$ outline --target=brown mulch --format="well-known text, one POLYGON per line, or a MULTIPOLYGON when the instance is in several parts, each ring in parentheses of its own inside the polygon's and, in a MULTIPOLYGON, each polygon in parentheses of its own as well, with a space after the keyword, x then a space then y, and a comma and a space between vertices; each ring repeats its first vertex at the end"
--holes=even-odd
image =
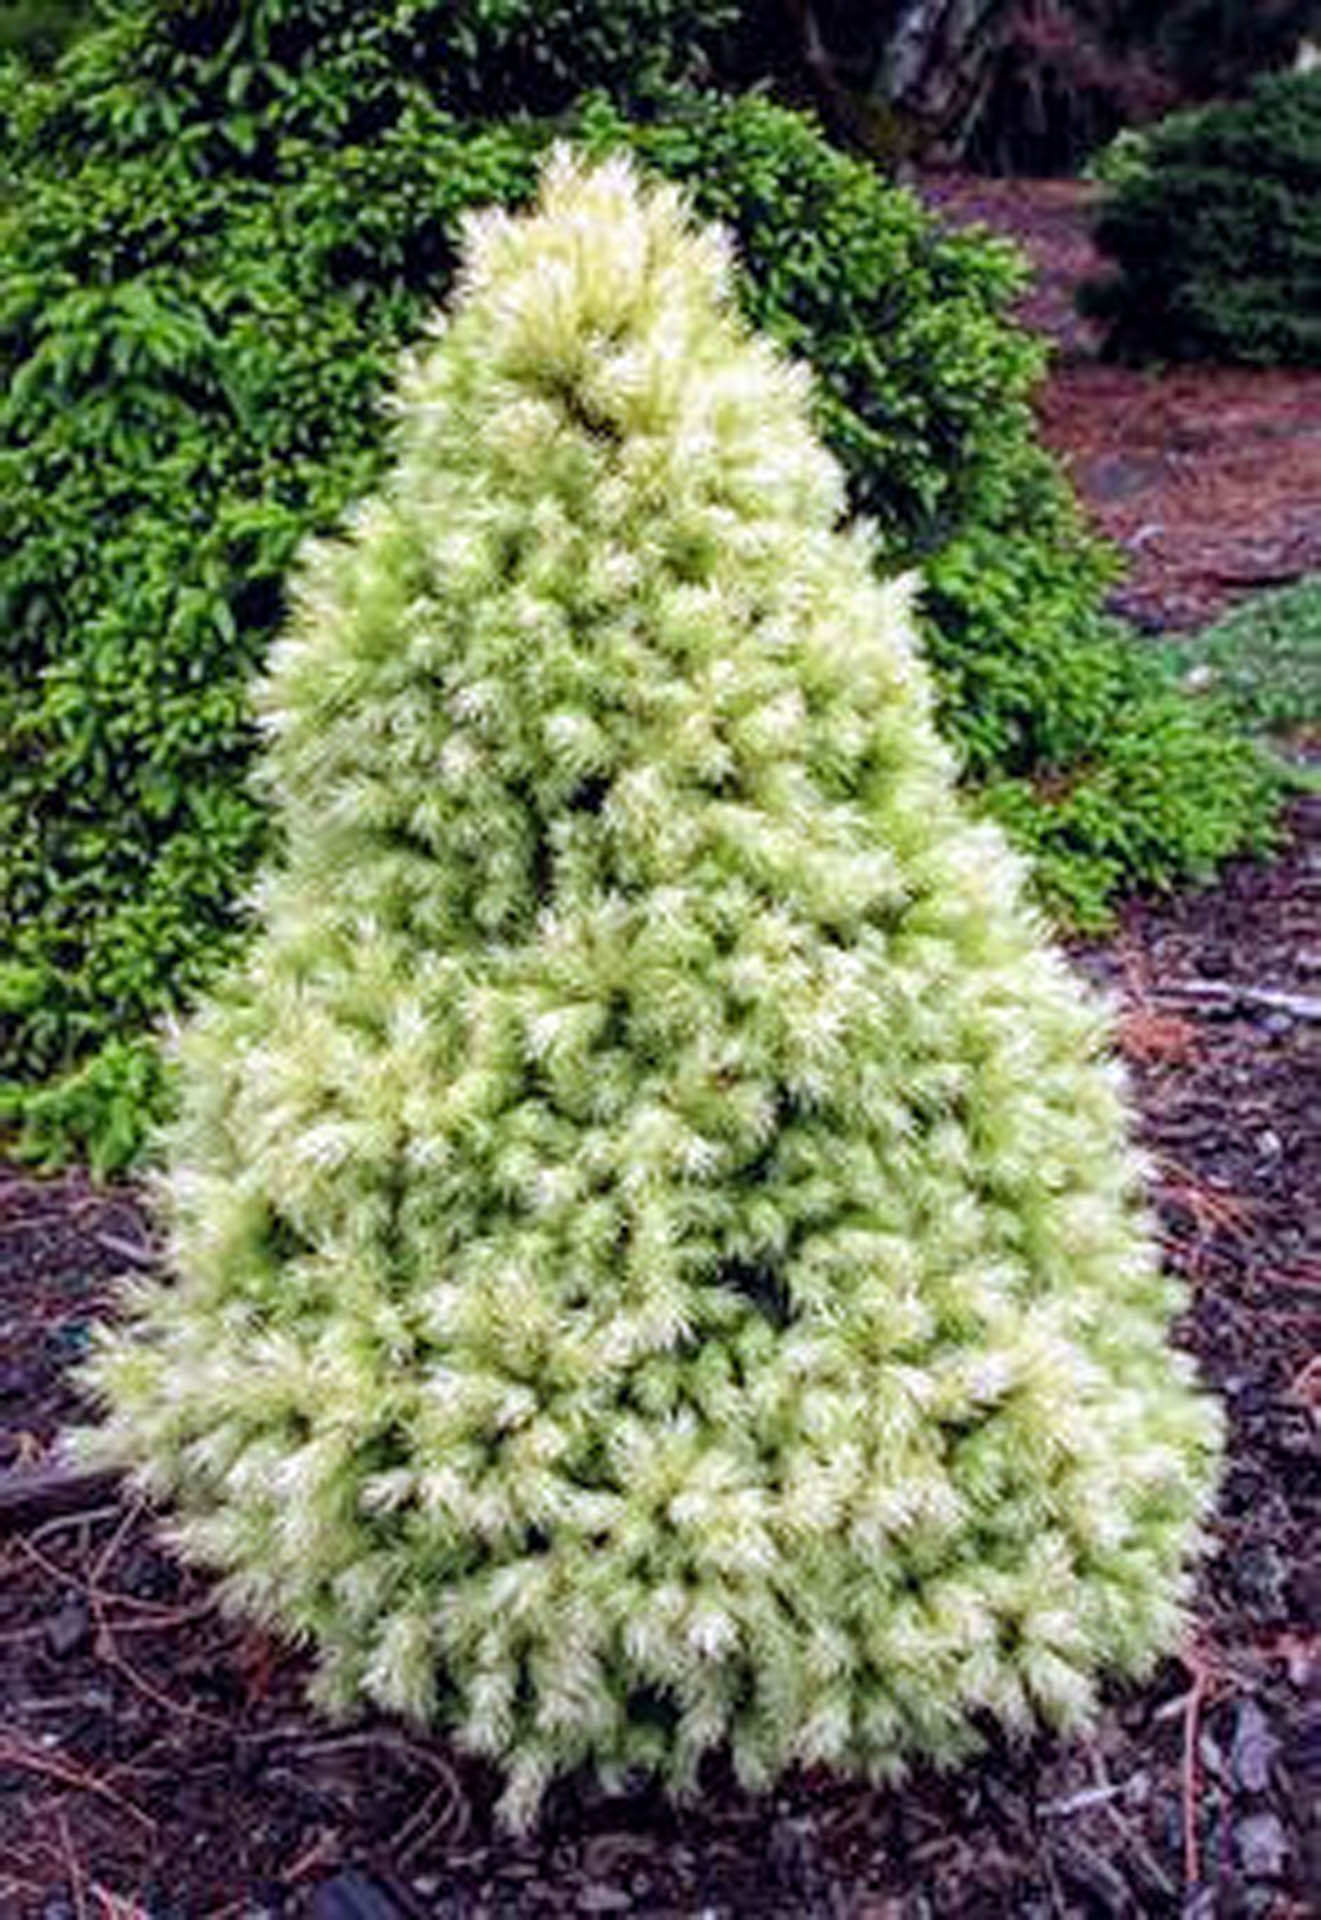
MULTIPOLYGON (((1196 1633, 1146 1688, 1115 1697, 1090 1741, 1051 1741, 891 1793, 817 1776, 797 1779, 759 1803, 714 1777, 699 1807, 675 1814, 649 1795, 612 1802, 582 1784, 561 1790, 537 1839, 514 1845, 491 1832, 492 1779, 445 1748, 378 1719, 341 1730, 300 1706, 303 1659, 215 1609, 207 1581, 169 1558, 143 1511, 96 1491, 78 1508, 0 1531, 0 1914, 22 1920, 308 1914, 331 1920, 397 1913, 449 1917, 597 1914, 819 1916, 821 1920, 974 1920, 984 1916, 1302 1916, 1321 1889, 1321 1635, 1321 1568, 1307 1557, 1321 1527, 1321 1020, 1321 798, 1299 804, 1292 843, 1277 863, 1233 868, 1218 891, 1172 905, 1132 907, 1115 939, 1080 952, 1085 969, 1123 994, 1122 1045, 1133 1067, 1168 1258, 1192 1288, 1182 1335, 1225 1400, 1233 1439, 1213 1554, 1202 1571, 1196 1633)), ((66 1373, 110 1299, 113 1276, 152 1258, 148 1226, 130 1190, 99 1190, 78 1176, 39 1182, 11 1170, 0 1177, 0 1464, 42 1461, 76 1407, 66 1373)))
POLYGON ((952 226, 980 225, 1016 241, 1028 256, 1033 275, 1016 311, 1021 322, 1050 340, 1058 357, 1078 358, 1092 355, 1096 342, 1094 330, 1077 312, 1074 296, 1077 285, 1101 271, 1101 259, 1091 241, 1090 224, 1100 196, 1095 186, 1072 179, 1028 180, 992 178, 943 170, 921 175, 914 183, 918 196, 952 226))
MULTIPOLYGON (((513 1844, 491 1831, 492 1779, 479 1768, 383 1719, 335 1728, 301 1705, 304 1658, 216 1609, 208 1581, 173 1561, 143 1510, 96 1486, 68 1505, 0 1520, 0 1920, 372 1920, 630 1914, 709 1920, 782 1915, 824 1920, 1298 1919, 1321 1906, 1321 1448, 1321 797, 1296 805, 1291 840, 1275 863, 1235 866, 1213 893, 1128 910, 1115 937, 1079 951, 1081 966, 1122 995, 1121 1044, 1132 1068, 1166 1256, 1191 1289, 1181 1335, 1224 1400, 1232 1436, 1214 1547, 1201 1572, 1195 1633, 1146 1687, 1115 1695, 1090 1740, 1050 1741, 884 1793, 812 1774, 754 1802, 713 1776, 699 1806, 678 1813, 648 1794, 611 1801, 580 1782, 558 1790, 536 1839, 513 1844)), ((940 178, 931 192, 959 217, 982 217, 1023 237, 1043 267, 1027 316, 1062 342, 1042 414, 1102 524, 1134 552, 1129 603, 1154 626, 1198 621, 1248 585, 1233 570, 1321 564, 1321 379, 1198 370, 1161 379, 1093 365, 1067 296, 1086 263, 1084 189, 940 178)), ((67 1377, 121 1276, 154 1259, 149 1224, 134 1191, 0 1170, 0 1469, 41 1471, 77 1406, 67 1377)))
POLYGON ((1052 370, 1037 403, 1044 438, 1061 458, 1099 528, 1125 551, 1129 570, 1115 597, 1116 608, 1148 631, 1198 628, 1250 594, 1321 570, 1321 373, 1200 366, 1146 372, 1097 363, 1094 331, 1077 313, 1072 298, 1078 282, 1106 271, 1090 241, 1090 223, 1098 197, 1095 187, 1074 181, 998 181, 943 173, 924 180, 920 191, 950 222, 983 224, 1022 243, 1034 267, 1034 282, 1020 305, 1020 318, 1055 344, 1052 370))

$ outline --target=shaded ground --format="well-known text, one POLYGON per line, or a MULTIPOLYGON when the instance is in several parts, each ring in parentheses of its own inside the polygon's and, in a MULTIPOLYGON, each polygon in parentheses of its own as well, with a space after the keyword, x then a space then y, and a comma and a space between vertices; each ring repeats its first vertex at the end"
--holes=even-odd
MULTIPOLYGON (((18 1920, 289 1914, 360 1920, 374 1911, 343 1869, 379 1873, 397 1912, 459 1917, 589 1914, 820 1916, 821 1920, 969 1920, 984 1916, 1302 1916, 1321 1891, 1321 1766, 1321 1569, 1306 1554, 1321 1532, 1321 1020, 1321 800, 1299 807, 1294 844, 1273 867, 1237 867, 1213 895, 1129 912, 1118 938, 1081 955, 1087 970, 1124 993, 1123 1045, 1134 1067, 1169 1259, 1192 1285, 1184 1338, 1226 1400, 1233 1438, 1214 1555, 1203 1570, 1197 1635, 1146 1689, 1115 1700, 1090 1743, 1048 1743, 894 1795, 809 1777, 758 1804, 713 1779, 699 1809, 674 1817, 652 1801, 606 1802, 587 1790, 562 1791, 539 1840, 516 1847, 491 1836, 491 1782, 476 1768, 379 1720, 339 1731, 299 1708, 300 1659, 214 1611, 206 1582, 177 1568, 154 1541, 145 1514, 96 1495, 80 1511, 24 1522, 0 1544, 0 1913, 18 1920)), ((110 1301, 112 1277, 151 1258, 147 1226, 131 1197, 73 1179, 38 1183, 10 1172, 0 1183, 0 1460, 42 1460, 74 1406, 63 1372, 110 1301)))
POLYGON ((1093 356, 1094 334, 1073 308, 1074 286, 1104 269, 1087 232, 1097 189, 1074 181, 996 181, 951 174, 930 177, 922 194, 953 221, 979 221, 1022 242, 1035 266, 1036 279, 1021 307, 1022 319, 1054 340, 1057 354, 1037 408, 1046 440, 1061 457, 1099 527, 1125 550, 1130 573, 1114 598, 1118 609, 1151 631, 1200 626, 1248 594, 1321 570, 1321 372, 1238 370, 1214 366, 1145 371, 1099 365, 1093 356))

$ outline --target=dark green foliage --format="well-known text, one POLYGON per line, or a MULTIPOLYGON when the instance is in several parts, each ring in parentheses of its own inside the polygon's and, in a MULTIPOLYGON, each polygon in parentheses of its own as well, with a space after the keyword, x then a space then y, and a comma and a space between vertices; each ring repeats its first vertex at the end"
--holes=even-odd
POLYGON ((281 579, 303 535, 333 525, 379 476, 386 435, 381 403, 398 353, 450 287, 464 213, 478 205, 522 202, 550 137, 570 130, 598 149, 626 139, 738 231, 749 315, 818 370, 822 427, 877 528, 886 566, 924 565, 945 722, 977 783, 1041 856, 1044 892, 1080 917, 1095 918, 1115 886, 1200 872, 1263 826, 1271 807, 1254 760, 1227 737, 1166 772, 1169 731, 1187 718, 1098 607, 1110 566, 1034 438, 1027 398, 1040 354, 1002 315, 1020 274, 1009 249, 979 237, 944 235, 913 201, 828 147, 811 125, 760 100, 656 92, 688 59, 684 8, 651 0, 624 7, 471 4, 450 80, 405 44, 406 27, 435 50, 440 7, 275 1, 248 7, 121 0, 110 25, 76 45, 52 78, 0 86, 5 179, 0 214, 0 507, 10 539, 0 566, 0 898, 9 931, 0 983, 0 1107, 29 1151, 126 1158, 122 1088, 137 1085, 135 1039, 207 980, 242 930, 239 908, 267 829, 245 778, 252 754, 244 690, 283 612, 281 579), (553 71, 581 41, 585 70, 651 103, 633 124, 603 97, 555 117, 472 118, 466 111, 495 48, 553 71), (639 56, 624 19, 654 32, 657 51, 639 56))
POLYGON ((983 790, 987 808, 1037 861, 1038 890, 1080 928, 1101 927, 1116 891, 1137 888, 1163 889, 1172 884, 1170 848, 1178 848, 1181 880, 1209 880, 1228 851, 1237 846, 1264 852, 1271 843, 1270 825, 1282 787, 1278 768, 1248 752, 1223 713, 1193 703, 1170 678, 1162 687, 1152 660, 1137 654, 1121 630, 1094 651, 1110 665, 1109 734, 1095 733, 1091 754, 1054 778, 995 779, 983 790))
POLYGON ((1086 310, 1108 323, 1107 350, 1116 357, 1217 358, 1256 364, 1321 365, 1321 70, 1269 76, 1258 81, 1247 100, 1180 117, 1152 133, 1146 161, 1116 191, 1097 226, 1096 243, 1119 269, 1118 277, 1083 291, 1086 310))
POLYGON ((84 1062, 62 1078, 37 1087, 0 1086, 0 1120, 21 1121, 23 1150, 27 1158, 53 1166, 67 1160, 71 1153, 85 1155, 94 1175, 101 1177, 121 1171, 141 1155, 147 1126, 165 1117, 172 1104, 173 1091, 157 1043, 149 1036, 139 1035, 127 1040, 109 1036, 84 1062))
MULTIPOLYGON (((541 136, 523 129, 462 130, 438 116, 384 133, 372 147, 299 151, 276 182, 194 173, 183 145, 75 161, 24 195, 2 234, 7 267, 0 303, 0 496, 11 541, 0 575, 5 672, 0 690, 0 863, 8 963, 0 980, 0 1082, 9 1106, 34 1119, 22 1087, 47 1086, 38 1135, 93 1154, 108 1152, 84 1065, 111 1036, 127 1036, 169 1011, 211 974, 235 931, 235 910, 264 840, 264 814, 243 783, 251 752, 245 686, 282 613, 281 579, 302 536, 332 524, 377 475, 383 429, 377 406, 401 345, 419 329, 449 271, 461 213, 476 203, 519 197, 532 183, 541 136), (54 1089, 74 1075, 67 1113, 54 1089)), ((79 49, 19 152, 59 136, 72 101, 83 123, 114 127, 137 79, 93 91, 84 84, 120 27, 79 49)))
POLYGON ((0 54, 19 54, 36 65, 47 65, 89 24, 93 11, 93 0, 0 0, 0 54))
POLYGON ((360 143, 397 126, 418 104, 468 119, 561 113, 594 87, 637 101, 704 74, 713 48, 738 12, 737 0, 448 0, 211 0, 119 0, 120 30, 89 66, 127 80, 126 55, 131 49, 140 121, 121 110, 108 116, 104 99, 70 103, 72 112, 95 137, 111 133, 133 145, 172 124, 201 161, 231 166, 236 152, 250 173, 275 174, 290 137, 360 143))

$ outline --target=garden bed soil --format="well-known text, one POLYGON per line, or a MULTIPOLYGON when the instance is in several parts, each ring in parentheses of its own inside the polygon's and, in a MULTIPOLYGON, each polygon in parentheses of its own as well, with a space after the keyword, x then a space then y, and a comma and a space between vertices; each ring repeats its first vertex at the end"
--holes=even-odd
POLYGON ((1100 190, 1078 181, 999 181, 943 172, 923 179, 921 193, 951 223, 979 222, 1021 243, 1033 267, 1033 283, 1019 306, 1020 317, 1054 346, 1051 371, 1037 402, 1044 439, 1060 457, 1099 529, 1119 545, 1127 560, 1126 576, 1114 595, 1115 608, 1150 632, 1183 631, 1203 625, 1249 595, 1321 570, 1321 372, 1200 365, 1139 370, 1098 362, 1095 331, 1075 310, 1077 284, 1107 271, 1089 238, 1100 190))
MULTIPOLYGON (((252 1920, 281 1914, 323 1920, 556 1915, 811 1916, 813 1920, 1064 1920, 1075 1915, 1294 1920, 1321 1907, 1321 1457, 1321 797, 1299 801, 1279 859, 1233 867, 1215 892, 1127 909, 1116 937, 1078 951, 1083 969, 1120 995, 1119 1041, 1131 1065, 1165 1253, 1190 1290, 1179 1334, 1225 1402, 1231 1443, 1211 1552, 1201 1569, 1194 1630, 1148 1685, 1112 1697, 1091 1739, 992 1750, 982 1764, 883 1793, 812 1773, 755 1802, 713 1774, 698 1805, 676 1813, 651 1795, 611 1801, 581 1781, 557 1789, 537 1836, 513 1843, 492 1831, 495 1782, 478 1766, 381 1718, 336 1728, 301 1705, 305 1657, 217 1608, 209 1581, 173 1560, 152 1515, 105 1484, 66 1487, 26 1510, 0 1508, 0 1920, 252 1920)), ((1153 626, 1189 625, 1249 586, 1234 570, 1321 565, 1321 380, 1204 370, 1157 378, 1094 365, 1065 295, 1086 267, 1085 190, 940 178, 932 195, 959 217, 985 217, 1023 237, 1043 268, 1026 315, 1061 342, 1042 417, 1103 525, 1134 557, 1127 602, 1153 626)), ((134 1189, 0 1169, 0 1471, 50 1472, 61 1428, 80 1411, 68 1375, 122 1280, 156 1260, 150 1222, 134 1189)))

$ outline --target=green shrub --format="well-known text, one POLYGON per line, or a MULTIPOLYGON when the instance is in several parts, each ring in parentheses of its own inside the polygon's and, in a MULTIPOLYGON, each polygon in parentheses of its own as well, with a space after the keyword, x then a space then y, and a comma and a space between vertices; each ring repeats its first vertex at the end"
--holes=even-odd
POLYGON ((1159 123, 1124 128, 1093 154, 1082 171, 1082 177, 1113 190, 1125 189, 1130 182, 1149 173, 1152 165, 1153 141, 1157 130, 1167 134, 1177 129, 1188 128, 1200 119, 1203 108, 1185 108, 1168 114, 1159 123))
POLYGON ((1099 1670, 1142 1671, 1178 1632, 1186 1556, 1211 1482, 1218 1422, 1163 1339, 1172 1296, 1148 1237, 1103 1022, 1019 902, 1020 863, 958 804, 900 589, 875 582, 869 534, 840 531, 845 478, 811 432, 805 377, 734 322, 726 246, 687 227, 672 188, 640 196, 620 161, 589 176, 560 161, 536 220, 488 219, 473 237, 462 305, 406 378, 393 468, 344 541, 309 554, 261 698, 285 852, 261 886, 261 930, 242 965, 182 1036, 182 1105, 166 1172, 177 1279, 139 1289, 130 1323, 105 1339, 90 1375, 110 1414, 90 1448, 178 1503, 184 1547, 227 1572, 229 1597, 318 1647, 320 1698, 342 1709, 369 1702, 442 1727, 505 1770, 504 1817, 525 1824, 554 1776, 587 1763, 613 1782, 642 1767, 691 1792, 707 1754, 727 1744, 742 1783, 761 1789, 796 1762, 895 1777, 914 1754, 948 1760, 975 1747, 982 1722, 1084 1721, 1099 1670))
POLYGON ((118 22, 78 64, 79 84, 68 99, 69 124, 100 145, 109 139, 120 152, 139 151, 169 131, 189 148, 195 164, 209 171, 241 165, 249 174, 273 178, 285 164, 290 139, 363 146, 401 123, 419 105, 471 121, 524 113, 544 118, 568 110, 583 93, 599 88, 635 101, 656 96, 707 71, 723 31, 738 16, 737 0, 442 0, 203 0, 113 0, 118 22), (108 80, 114 98, 98 90, 108 80))
MULTIPOLYGON (((410 286, 402 254, 410 227, 443 240, 474 201, 516 197, 530 186, 538 140, 515 130, 457 134, 433 127, 425 143, 428 171, 419 178, 417 141, 347 152, 321 172, 306 168, 281 194, 160 172, 155 157, 83 171, 24 210, 20 243, 28 271, 8 276, 0 324, 7 373, 0 488, 14 540, 0 574, 6 676, 0 691, 0 858, 13 964, 0 981, 0 1020, 7 1096, 81 1072, 89 1054, 168 1012, 215 971, 264 840, 263 813, 244 783, 251 752, 245 685, 283 611, 282 578, 303 535, 333 525, 379 471, 379 399, 400 346, 420 328, 432 302, 410 286), (342 255, 377 185, 402 237, 375 231, 380 278, 361 277, 342 255), (74 276, 80 249, 105 275, 74 276)), ((96 1127, 66 1144, 103 1158, 96 1127)))
POLYGON ((1257 82, 1247 100, 1177 116, 1150 132, 1146 163, 1120 183, 1095 227, 1097 246, 1115 262, 1119 275, 1083 291, 1084 310, 1107 323, 1107 350, 1118 358, 1214 359, 1260 364, 1321 365, 1321 71, 1269 75, 1257 82))
POLYGON ((1129 676, 1132 652, 1116 652, 1116 687, 1135 684, 1141 724, 1119 725, 1105 747, 1050 782, 1001 777, 982 790, 983 805, 1035 859, 1038 885, 1059 902, 1076 927, 1095 927, 1104 921, 1106 905, 1122 887, 1161 888, 1169 883, 1169 847, 1179 845, 1188 877, 1210 878, 1229 847, 1242 838, 1243 822, 1260 809, 1262 793, 1279 796, 1285 783, 1282 768, 1263 757, 1244 754, 1242 739, 1227 725, 1225 712, 1189 696, 1171 679, 1162 692, 1150 684, 1148 662, 1129 676))
POLYGON ((1169 660, 1186 688, 1205 702, 1229 708, 1238 726, 1286 750, 1295 735, 1321 731, 1321 577, 1315 576, 1250 599, 1199 634, 1170 648, 1169 660))
POLYGON ((0 55, 18 55, 39 66, 49 65, 80 32, 86 31, 91 22, 94 0, 0 0, 0 55))
POLYGON ((109 1040, 126 1045, 204 985, 241 931, 241 904, 265 838, 265 814, 244 782, 252 748, 244 690, 282 617, 284 572, 304 535, 329 530, 380 474, 383 395, 397 355, 451 283, 463 217, 475 206, 520 203, 556 126, 574 128, 596 152, 627 141, 652 165, 692 184, 703 211, 731 222, 747 269, 739 285, 748 315, 818 371, 820 423, 876 529, 882 568, 924 565, 942 719, 976 785, 1015 784, 992 801, 1040 851, 1044 896, 1093 919, 1118 885, 1198 874, 1263 827, 1273 803, 1253 759, 1226 739, 1181 763, 1176 794, 1163 760, 1170 707, 1165 681, 1097 611, 1112 568, 1035 439, 1028 401, 1041 353, 1003 318, 1021 273, 1009 249, 982 237, 944 234, 913 200, 830 148, 810 123, 760 100, 662 92, 681 67, 683 9, 648 0, 611 10, 589 72, 651 101, 635 122, 601 96, 555 118, 460 119, 435 98, 468 102, 498 51, 503 85, 528 32, 549 75, 593 9, 476 5, 449 83, 436 69, 435 6, 351 10, 343 3, 188 6, 121 0, 114 20, 74 48, 51 80, 0 86, 4 180, 0 184, 0 509, 11 538, 0 558, 0 896, 14 934, 0 988, 0 1101, 23 1151, 86 1153, 107 1166, 125 1150, 119 1121, 102 1136, 90 1088, 120 1083, 91 1066, 109 1040), (1107 767, 1122 750, 1138 808, 1171 828, 1131 865, 1107 767), (623 33, 624 18, 672 24, 653 57, 623 33), (1055 796, 1076 779, 1092 800, 1061 807, 1055 796))

